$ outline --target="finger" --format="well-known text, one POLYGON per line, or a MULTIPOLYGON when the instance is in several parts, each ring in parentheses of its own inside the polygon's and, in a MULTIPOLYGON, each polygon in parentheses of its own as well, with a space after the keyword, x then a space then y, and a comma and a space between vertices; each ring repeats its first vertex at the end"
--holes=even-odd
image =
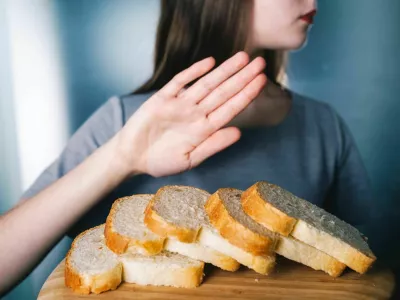
POLYGON ((202 101, 199 104, 201 110, 205 112, 207 115, 222 105, 231 98, 238 93, 250 83, 259 74, 264 70, 265 66, 265 60, 260 57, 255 59, 248 65, 239 72, 230 78, 218 87, 212 92, 202 101))
POLYGON ((195 80, 199 78, 208 72, 214 67, 215 63, 215 58, 209 57, 191 65, 190 67, 182 71, 173 77, 173 79, 167 83, 164 87, 160 89, 159 93, 164 96, 169 97, 173 97, 177 95, 186 85, 195 80))
POLYGON ((226 102, 221 106, 210 114, 208 115, 208 119, 211 124, 213 128, 218 129, 222 127, 233 119, 237 115, 247 107, 259 94, 261 92, 267 81, 265 74, 259 74, 256 78, 252 80, 249 84, 236 95, 226 102))
POLYGON ((239 129, 235 127, 229 127, 217 131, 195 148, 195 150, 190 153, 191 168, 198 166, 202 162, 213 155, 232 145, 240 139, 241 134, 239 129))
POLYGON ((189 88, 184 94, 185 99, 193 99, 194 103, 198 103, 205 97, 209 94, 222 83, 234 74, 241 70, 244 66, 248 64, 249 60, 248 55, 244 52, 239 52, 227 60, 214 70, 199 80, 189 88))

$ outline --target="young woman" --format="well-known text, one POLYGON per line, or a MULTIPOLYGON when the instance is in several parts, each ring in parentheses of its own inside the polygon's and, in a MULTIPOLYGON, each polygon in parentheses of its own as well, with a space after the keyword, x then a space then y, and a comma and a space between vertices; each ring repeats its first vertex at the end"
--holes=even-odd
POLYGON ((160 186, 172 184, 191 185, 213 192, 222 186, 245 189, 257 181, 266 180, 282 186, 295 194, 327 209, 354 225, 361 225, 369 216, 373 204, 366 174, 353 140, 345 124, 330 106, 303 97, 287 90, 279 84, 279 77, 283 68, 284 50, 300 48, 304 43, 317 6, 314 0, 169 0, 163 1, 157 37, 154 74, 149 81, 132 94, 110 99, 75 133, 58 159, 44 172, 24 195, 20 205, 0 218, 0 291, 5 291, 26 275, 64 234, 74 236, 85 229, 104 222, 113 201, 118 197, 138 193, 154 193, 160 186))

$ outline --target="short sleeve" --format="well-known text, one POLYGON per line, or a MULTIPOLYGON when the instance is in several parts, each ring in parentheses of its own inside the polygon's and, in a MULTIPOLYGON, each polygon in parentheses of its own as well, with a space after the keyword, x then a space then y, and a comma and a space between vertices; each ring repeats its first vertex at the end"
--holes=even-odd
POLYGON ((45 170, 24 193, 20 199, 26 199, 34 196, 42 190, 66 174, 77 166, 82 162, 96 150, 112 138, 123 126, 123 115, 121 101, 118 97, 111 98, 92 114, 89 118, 75 133, 69 140, 59 157, 49 166, 45 170))
POLYGON ((336 131, 338 143, 338 149, 334 180, 330 192, 329 199, 327 205, 329 210, 340 218, 353 225, 358 227, 362 227, 370 221, 376 211, 377 207, 368 175, 360 154, 353 137, 349 129, 342 118, 333 111, 336 124, 336 131))

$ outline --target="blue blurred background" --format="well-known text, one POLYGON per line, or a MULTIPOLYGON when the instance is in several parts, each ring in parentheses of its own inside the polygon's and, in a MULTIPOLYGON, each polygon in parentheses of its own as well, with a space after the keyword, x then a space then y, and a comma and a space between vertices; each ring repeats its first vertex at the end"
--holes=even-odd
MULTIPOLYGON (((14 206, 22 191, 27 188, 45 167, 58 155, 68 138, 92 112, 111 96, 130 92, 151 76, 153 48, 159 11, 159 0, 46 0, 22 1, 0 0, 0 142, 0 214, 14 206)), ((382 204, 382 209, 394 215, 398 214, 400 191, 400 103, 399 99, 400 89, 400 0, 319 0, 319 10, 306 47, 291 54, 288 70, 289 86, 294 90, 316 99, 331 103, 345 119, 354 135, 373 183, 375 195, 382 204)), ((4 299, 35 299, 44 281, 65 254, 71 241, 65 237, 31 275, 4 299)), ((375 227, 372 231, 379 232, 375 227)))

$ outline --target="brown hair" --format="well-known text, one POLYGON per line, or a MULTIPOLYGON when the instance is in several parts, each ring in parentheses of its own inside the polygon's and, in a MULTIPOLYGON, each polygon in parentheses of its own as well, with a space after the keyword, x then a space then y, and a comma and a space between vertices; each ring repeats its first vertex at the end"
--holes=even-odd
MULTIPOLYGON (((253 0, 162 0, 161 14, 158 26, 155 49, 155 61, 154 72, 151 78, 133 93, 137 94, 160 89, 173 78, 176 74, 202 59, 211 56, 215 58, 217 66, 236 53, 247 49, 246 48, 251 23, 253 0)), ((268 64, 265 73, 270 81, 277 82, 283 63, 283 52, 274 50, 264 50, 262 54, 268 64)))

